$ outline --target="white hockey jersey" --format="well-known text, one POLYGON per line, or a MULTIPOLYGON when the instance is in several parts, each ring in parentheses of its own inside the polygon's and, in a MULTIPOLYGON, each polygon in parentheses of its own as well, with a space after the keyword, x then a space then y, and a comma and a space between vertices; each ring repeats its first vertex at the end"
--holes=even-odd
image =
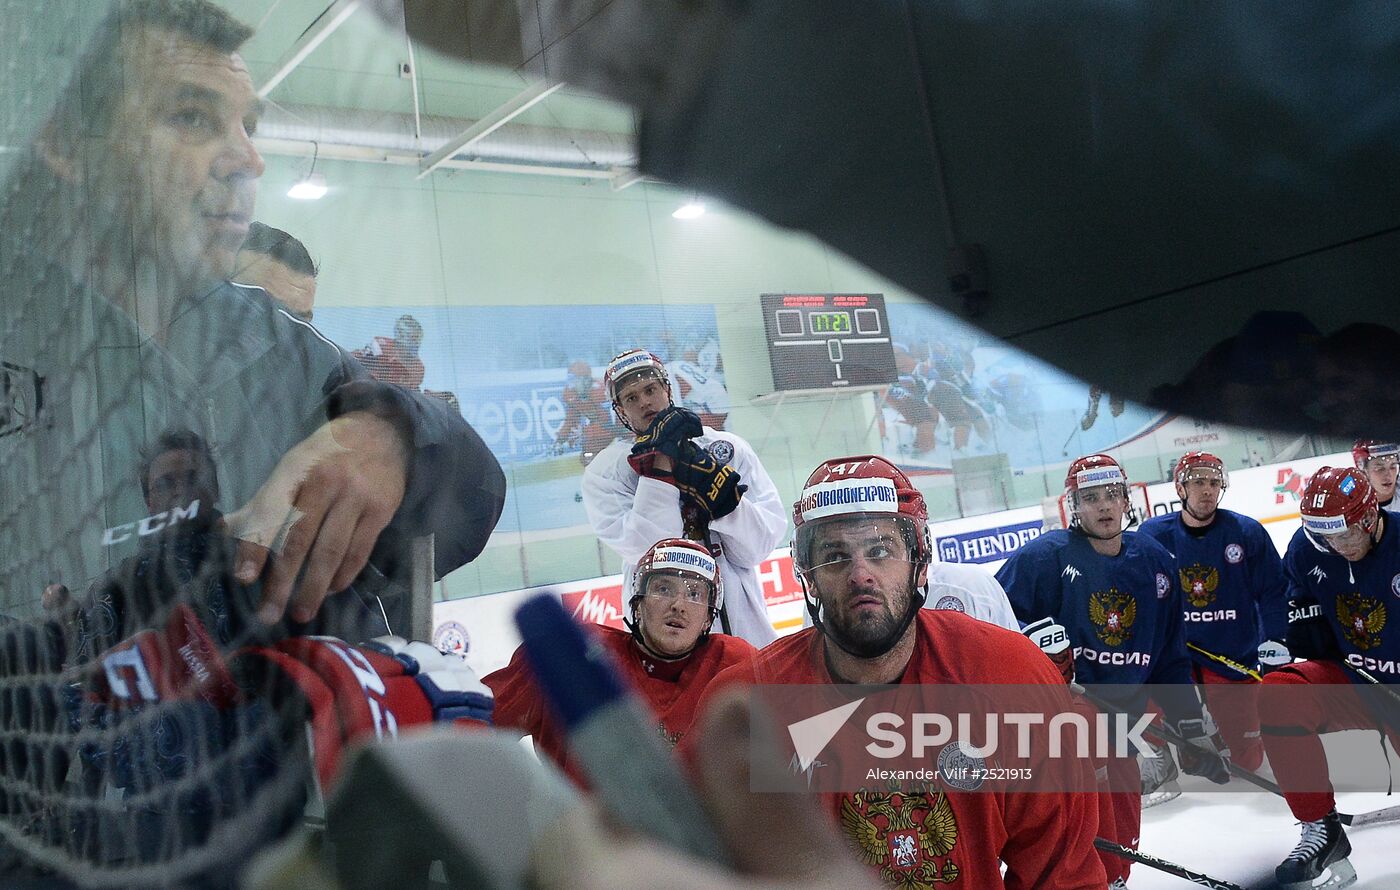
MULTIPOLYGON (((694 440, 718 459, 730 463, 747 487, 735 511, 710 523, 711 544, 718 544, 725 610, 732 633, 760 648, 776 639, 756 569, 786 537, 788 526, 787 511, 770 477, 749 444, 739 436, 705 427, 702 435, 694 440)), ((624 591, 630 590, 637 562, 658 539, 683 536, 679 489, 659 480, 640 477, 628 463, 632 440, 615 440, 588 465, 583 475, 582 494, 589 521, 599 538, 621 556, 624 564, 624 591)))
POLYGON ((954 610, 964 612, 977 619, 1019 632, 1021 628, 1003 589, 992 573, 974 565, 946 562, 933 562, 929 569, 929 588, 925 608, 954 610))

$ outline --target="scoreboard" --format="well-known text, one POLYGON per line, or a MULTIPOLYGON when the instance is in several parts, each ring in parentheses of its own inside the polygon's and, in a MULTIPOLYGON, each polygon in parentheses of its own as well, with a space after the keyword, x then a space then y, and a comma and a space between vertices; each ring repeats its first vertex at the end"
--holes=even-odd
POLYGON ((763 294, 761 300, 775 390, 782 391, 824 389, 833 390, 845 387, 890 385, 897 381, 893 349, 883 296, 878 294, 763 294))

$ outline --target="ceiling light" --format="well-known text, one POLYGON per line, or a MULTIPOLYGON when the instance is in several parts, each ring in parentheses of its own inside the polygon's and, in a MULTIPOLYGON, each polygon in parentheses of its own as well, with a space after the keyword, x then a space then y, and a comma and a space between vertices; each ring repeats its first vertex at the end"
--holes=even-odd
POLYGON ((311 173, 291 186, 287 193, 288 197, 300 200, 316 200, 322 198, 328 191, 327 181, 324 175, 320 173, 311 173))
POLYGON ((674 211, 672 216, 677 219, 695 219, 705 214, 706 208, 704 204, 697 199, 693 199, 674 211))

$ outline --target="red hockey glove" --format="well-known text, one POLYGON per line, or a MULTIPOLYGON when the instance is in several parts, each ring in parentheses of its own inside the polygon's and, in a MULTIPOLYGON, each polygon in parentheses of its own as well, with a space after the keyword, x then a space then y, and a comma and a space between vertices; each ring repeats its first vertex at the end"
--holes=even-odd
POLYGON ((397 637, 385 637, 360 648, 328 636, 286 639, 272 647, 260 647, 239 652, 240 668, 246 671, 248 659, 261 659, 294 683, 311 705, 316 764, 323 788, 330 788, 346 748, 356 742, 395 737, 403 727, 433 722, 451 722, 465 726, 489 726, 494 698, 461 657, 442 654, 426 643, 409 643, 397 637))
POLYGON ((177 605, 163 629, 142 631, 100 656, 89 690, 109 707, 134 707, 153 702, 203 700, 220 707, 233 707, 260 698, 281 706, 281 696, 296 695, 308 711, 318 774, 325 789, 333 782, 346 747, 358 741, 396 736, 402 727, 433 722, 451 722, 465 726, 489 725, 495 700, 461 657, 443 654, 428 644, 386 636, 359 648, 332 637, 290 638, 271 645, 243 648, 225 661, 191 609, 177 605))
POLYGON ((132 707, 155 701, 204 700, 225 708, 241 700, 241 694, 221 653, 192 609, 182 604, 174 607, 163 629, 141 631, 100 655, 90 689, 98 699, 115 708, 132 707))

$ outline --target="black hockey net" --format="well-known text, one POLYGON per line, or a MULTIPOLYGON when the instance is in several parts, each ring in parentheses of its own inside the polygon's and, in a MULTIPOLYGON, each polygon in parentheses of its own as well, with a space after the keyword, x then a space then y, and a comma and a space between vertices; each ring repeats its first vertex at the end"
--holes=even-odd
MULTIPOLYGON (((309 781, 304 712, 250 681, 238 703, 222 707, 197 697, 176 696, 128 708, 115 700, 112 686, 151 678, 103 667, 101 654, 144 630, 159 633, 180 606, 191 610, 226 654, 262 637, 249 613, 256 592, 230 584, 230 546, 212 523, 211 482, 248 459, 236 444, 264 436, 249 412, 229 411, 213 379, 239 341, 195 324, 183 335, 189 348, 151 342, 140 299, 118 311, 103 293, 158 289, 180 269, 160 264, 160 242, 181 233, 163 230, 153 209, 179 172, 143 168, 144 145, 124 137, 121 101, 130 70, 120 59, 132 28, 182 34, 223 46, 238 42, 238 29, 199 2, 123 2, 124 20, 108 17, 115 7, 99 0, 0 0, 0 63, 7 84, 0 121, 0 229, 0 612, 0 885, 55 880, 86 886, 226 885, 249 858, 300 819, 309 781), (154 463, 173 454, 194 462, 186 476, 172 475, 175 491, 153 489, 154 463)), ((227 503, 242 498, 255 475, 225 480, 227 503)))

